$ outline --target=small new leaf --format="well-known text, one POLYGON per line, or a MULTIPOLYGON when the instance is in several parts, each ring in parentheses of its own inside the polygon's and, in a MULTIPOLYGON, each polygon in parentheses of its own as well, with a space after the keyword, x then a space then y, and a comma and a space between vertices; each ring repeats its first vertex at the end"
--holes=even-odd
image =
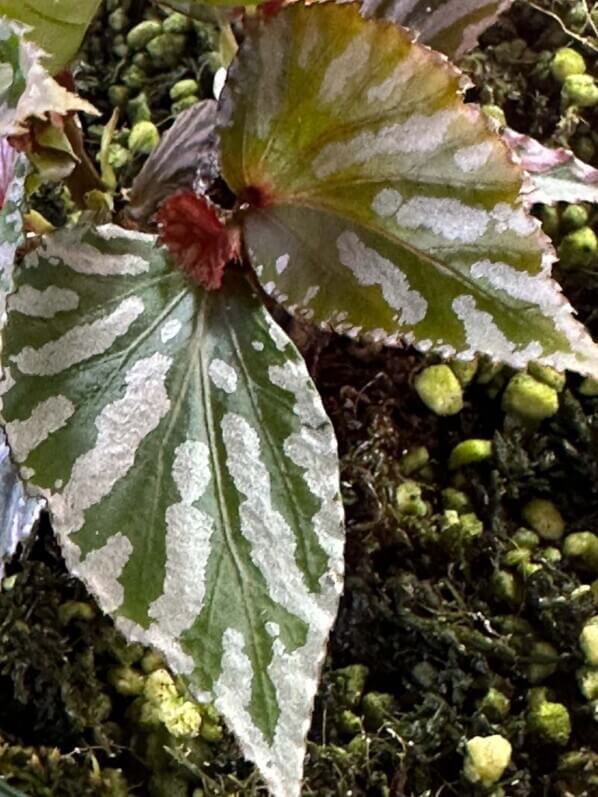
POLYGON ((225 268, 228 262, 240 258, 240 238, 238 228, 226 226, 214 207, 206 198, 197 196, 193 191, 184 191, 175 194, 164 202, 156 215, 161 242, 166 245, 178 266, 184 270, 197 284, 207 290, 216 290, 221 288, 225 268))
POLYGON ((533 360, 590 374, 598 374, 598 351, 550 276, 552 250, 537 221, 529 216, 520 198, 522 172, 504 141, 494 132, 477 107, 462 102, 460 73, 439 55, 413 42, 407 31, 390 22, 363 18, 354 5, 294 5, 282 9, 275 18, 253 24, 244 40, 221 99, 220 135, 224 178, 243 203, 241 217, 247 251, 263 287, 291 311, 344 333, 392 343, 406 338, 421 349, 469 359, 478 351, 518 368, 533 360))
POLYGON ((277 797, 298 797, 307 730, 328 634, 336 613, 343 571, 343 539, 337 451, 332 428, 302 358, 237 272, 226 275, 220 291, 207 292, 192 284, 173 264, 154 236, 133 233, 111 225, 99 228, 75 227, 47 236, 16 270, 2 355, 5 372, 3 411, 10 448, 29 484, 45 496, 69 569, 81 578, 126 636, 161 649, 173 669, 185 677, 199 699, 212 699, 277 797))
POLYGON ((34 44, 25 38, 27 27, 0 17, 0 136, 18 136, 28 132, 27 120, 32 117, 43 119, 53 113, 63 116, 72 111, 83 111, 93 114, 97 113, 92 105, 59 85, 48 73, 42 64, 43 52, 34 44))
POLYGON ((530 176, 529 184, 522 196, 525 202, 530 205, 535 203, 552 204, 559 202, 575 203, 582 202, 598 203, 598 170, 580 160, 567 148, 552 148, 546 147, 533 138, 507 128, 502 135, 521 160, 521 164, 530 176))

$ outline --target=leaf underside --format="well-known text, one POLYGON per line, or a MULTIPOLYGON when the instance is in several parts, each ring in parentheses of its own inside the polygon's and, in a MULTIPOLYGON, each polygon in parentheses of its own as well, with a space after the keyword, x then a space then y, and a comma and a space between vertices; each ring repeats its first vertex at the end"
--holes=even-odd
POLYGON ((521 164, 530 176, 529 189, 522 195, 527 204, 541 203, 546 204, 588 202, 598 204, 598 170, 579 159, 570 150, 561 147, 553 148, 546 147, 531 137, 508 128, 503 131, 502 135, 521 160, 521 164))
POLYGON ((45 68, 52 74, 56 74, 76 56, 86 31, 102 0, 0 0, 0 15, 23 22, 31 28, 28 38, 47 54, 43 61, 45 68))
POLYGON ((328 632, 335 616, 342 578, 343 540, 336 444, 332 429, 300 355, 236 272, 229 275, 221 291, 208 293, 189 284, 152 237, 108 226, 95 230, 83 226, 50 235, 15 271, 16 290, 9 299, 3 358, 6 374, 2 410, 12 452, 29 484, 45 496, 70 570, 81 578, 128 638, 153 645, 164 653, 172 668, 185 677, 198 699, 213 699, 276 796, 298 795, 307 728, 328 632))
POLYGON ((363 19, 353 5, 295 5, 250 28, 221 99, 220 128, 223 174, 232 190, 250 203, 242 218, 247 251, 263 287, 292 312, 347 334, 393 343, 405 338, 421 348, 468 359, 480 351, 518 368, 533 360, 586 373, 598 373, 598 351, 549 275, 553 252, 537 221, 528 215, 520 199, 522 171, 476 106, 464 104, 460 95, 460 73, 440 56, 412 42, 408 34, 394 23, 363 19))
POLYGON ((363 16, 392 20, 408 28, 424 43, 454 59, 460 57, 476 46, 479 36, 503 13, 512 5, 513 0, 362 0, 363 16))
POLYGON ((206 172, 213 168, 217 175, 216 163, 217 159, 214 132, 216 117, 216 104, 214 100, 206 100, 197 103, 179 115, 172 127, 166 131, 157 147, 148 158, 132 184, 129 196, 128 214, 138 222, 148 221, 164 199, 181 189, 191 189, 203 164, 206 172))

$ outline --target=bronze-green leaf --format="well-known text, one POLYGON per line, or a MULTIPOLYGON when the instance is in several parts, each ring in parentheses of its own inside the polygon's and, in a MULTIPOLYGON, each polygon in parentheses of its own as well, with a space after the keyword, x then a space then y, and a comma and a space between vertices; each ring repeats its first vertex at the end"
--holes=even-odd
POLYGON ((353 336, 365 335, 384 342, 413 341, 420 348, 469 359, 480 351, 518 368, 533 360, 590 374, 598 374, 598 350, 549 275, 554 254, 537 221, 528 215, 520 197, 522 174, 509 149, 476 107, 462 102, 460 73, 438 54, 413 42, 408 32, 388 20, 364 19, 356 6, 327 4, 309 6, 296 4, 249 28, 221 100, 220 134, 224 177, 242 203, 241 218, 249 257, 264 288, 291 311, 353 336))

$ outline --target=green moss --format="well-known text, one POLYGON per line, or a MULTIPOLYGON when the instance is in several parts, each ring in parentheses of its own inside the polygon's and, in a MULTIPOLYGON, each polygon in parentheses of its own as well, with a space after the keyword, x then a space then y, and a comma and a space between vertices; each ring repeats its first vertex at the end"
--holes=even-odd
POLYGON ((553 541, 559 539, 563 536, 565 529, 565 524, 560 512, 553 502, 539 498, 535 498, 525 504, 522 510, 522 517, 526 522, 538 535, 544 539, 553 541))
POLYGON ((525 373, 520 373, 511 378, 503 395, 502 404, 503 408, 506 412, 511 413, 531 421, 540 421, 555 415, 558 410, 558 395, 555 389, 525 373))
POLYGON ((551 63, 551 70, 555 79, 562 83, 571 75, 576 75, 585 73, 587 68, 583 56, 574 49, 567 47, 563 47, 556 51, 551 63))
POLYGON ((571 269, 580 268, 589 266, 596 257, 598 250, 598 240, 593 229, 587 226, 584 226, 570 233, 562 240, 558 250, 560 260, 562 268, 571 269))
POLYGON ((461 442, 454 447, 450 454, 448 463, 449 469, 454 469, 488 460, 492 455, 492 443, 490 440, 478 439, 469 439, 461 442))
POLYGON ((463 404, 463 396, 460 382, 448 365, 436 365, 427 367, 417 375, 414 382, 415 388, 422 402, 437 415, 444 416, 453 415, 461 411, 463 404))
POLYGON ((529 732, 547 742, 560 746, 567 746, 571 733, 571 722, 568 710, 563 704, 544 700, 531 708, 527 717, 527 723, 529 732))

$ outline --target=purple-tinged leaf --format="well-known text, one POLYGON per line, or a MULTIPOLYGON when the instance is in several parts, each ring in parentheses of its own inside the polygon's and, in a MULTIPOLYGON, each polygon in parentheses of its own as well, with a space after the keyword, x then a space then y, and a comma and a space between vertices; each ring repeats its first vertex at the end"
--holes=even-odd
POLYGON ((507 10, 514 0, 363 0, 363 16, 389 19, 406 27, 416 34, 419 40, 455 59, 460 57, 475 47, 480 35, 495 22, 499 15, 507 10))
POLYGON ((568 149, 547 147, 531 137, 508 128, 503 131, 503 137, 519 158, 523 167, 530 176, 527 188, 521 197, 529 205, 536 203, 551 204, 558 202, 585 202, 598 203, 598 170, 580 160, 568 149))
POLYGON ((217 175, 216 139, 214 133, 216 117, 216 101, 206 100, 193 106, 181 114, 173 125, 163 136, 158 146, 150 156, 139 174, 133 182, 130 197, 129 215, 137 222, 148 221, 165 198, 179 190, 193 187, 195 181, 209 181, 217 175))

